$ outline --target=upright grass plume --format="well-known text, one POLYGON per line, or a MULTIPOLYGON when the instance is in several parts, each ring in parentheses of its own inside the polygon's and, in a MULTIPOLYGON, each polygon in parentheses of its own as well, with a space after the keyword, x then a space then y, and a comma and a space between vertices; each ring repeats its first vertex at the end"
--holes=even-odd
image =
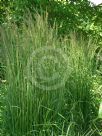
POLYGON ((87 135, 91 135, 92 130, 91 125, 91 121, 93 118, 93 111, 92 90, 92 70, 93 66, 92 63, 92 59, 94 55, 95 46, 92 47, 90 41, 88 42, 82 40, 76 41, 75 36, 71 36, 70 39, 59 39, 57 35, 57 30, 48 26, 47 17, 43 18, 42 16, 36 15, 34 22, 31 17, 28 17, 27 20, 25 19, 20 30, 15 24, 11 24, 7 27, 2 27, 2 42, 3 50, 5 54, 6 64, 6 76, 7 84, 6 88, 5 109, 3 116, 5 135, 16 136, 53 136, 64 135, 68 136, 87 135))

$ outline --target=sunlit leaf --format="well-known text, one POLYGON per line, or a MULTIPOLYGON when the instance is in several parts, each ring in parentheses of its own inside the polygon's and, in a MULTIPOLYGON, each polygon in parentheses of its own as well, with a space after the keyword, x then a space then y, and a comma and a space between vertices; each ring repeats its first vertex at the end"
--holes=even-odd
POLYGON ((99 108, 99 116, 98 114, 99 118, 102 118, 102 101, 99 108))

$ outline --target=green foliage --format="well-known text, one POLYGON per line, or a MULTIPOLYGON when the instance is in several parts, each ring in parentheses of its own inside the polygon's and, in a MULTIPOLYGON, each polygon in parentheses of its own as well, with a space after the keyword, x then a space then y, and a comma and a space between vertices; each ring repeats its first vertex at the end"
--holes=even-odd
MULTIPOLYGON (((49 17, 49 23, 53 25, 54 21, 56 21, 58 25, 58 30, 60 35, 70 34, 69 33, 71 29, 71 31, 75 31, 75 30, 81 33, 85 36, 87 35, 97 39, 99 40, 101 39, 102 35, 101 28, 102 30, 101 20, 101 16, 102 10, 101 6, 95 6, 91 4, 88 0, 80 0, 76 1, 68 0, 69 1, 64 0, 60 1, 62 0, 15 0, 17 1, 11 0, 12 1, 2 2, 1 3, 1 12, 2 14, 1 21, 5 19, 15 21, 18 25, 22 23, 22 18, 24 14, 28 12, 28 10, 30 11, 32 15, 34 15, 37 9, 37 12, 41 13, 47 10, 49 17)), ((98 41, 100 42, 102 41, 98 41)))
POLYGON ((1 33, 0 54, 0 75, 0 88, 1 86, 0 95, 0 135, 20 136, 25 135, 29 136, 33 135, 44 136, 52 135, 56 136, 60 135, 73 136, 97 136, 101 135, 100 128, 102 113, 100 101, 102 96, 101 90, 102 80, 100 76, 101 66, 96 75, 96 62, 93 66, 93 61, 97 45, 102 47, 102 4, 97 6, 92 5, 88 0, 13 0, 0 0, 0 23, 2 26, 0 29, 1 33), (35 14, 45 15, 47 10, 48 19, 35 14), (77 32, 76 36, 69 34, 74 31, 77 32), (84 37, 83 39, 79 38, 81 33, 84 37), (97 119, 98 115, 100 119, 99 123, 97 119), (57 29, 53 28, 55 23, 57 29), (99 109, 99 115, 98 114, 99 109))
POLYGON ((93 81, 92 70, 93 68, 92 59, 94 56, 94 52, 96 48, 96 45, 92 46, 91 41, 85 41, 82 39, 77 40, 75 36, 71 35, 70 39, 66 38, 62 40, 58 38, 57 30, 48 26, 47 18, 43 19, 44 18, 38 15, 37 14, 35 23, 31 18, 25 20, 22 25, 22 32, 18 29, 17 25, 13 24, 9 24, 9 27, 5 27, 1 28, 2 33, 1 38, 2 43, 4 51, 7 68, 6 80, 7 80, 5 99, 5 108, 3 114, 3 124, 5 135, 9 134, 11 136, 26 135, 30 136, 32 135, 45 136, 52 135, 56 136, 61 135, 71 136, 84 135, 88 136, 93 135, 97 136, 96 129, 97 128, 93 128, 93 120, 98 116, 94 114, 94 103, 92 89, 93 81))
POLYGON ((99 112, 99 118, 102 118, 102 103, 100 103, 99 112))

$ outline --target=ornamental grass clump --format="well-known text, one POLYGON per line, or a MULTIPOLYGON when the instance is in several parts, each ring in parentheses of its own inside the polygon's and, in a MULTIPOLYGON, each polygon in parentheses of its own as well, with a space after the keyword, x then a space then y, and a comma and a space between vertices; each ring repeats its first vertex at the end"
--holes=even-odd
POLYGON ((91 41, 87 42, 81 39, 78 42, 74 35, 69 38, 71 39, 66 38, 64 39, 58 38, 57 31, 56 27, 51 28, 48 24, 46 16, 44 20, 43 17, 36 14, 34 22, 31 16, 24 20, 22 25, 19 29, 15 24, 9 24, 9 26, 3 27, 1 28, 2 34, 2 45, 5 56, 6 64, 6 78, 7 82, 6 86, 5 103, 5 108, 3 112, 3 126, 5 135, 16 136, 53 136, 64 135, 68 136, 85 135, 90 135, 94 133, 91 122, 94 118, 93 114, 93 97, 91 89, 92 89, 92 76, 93 62, 92 60, 94 55, 95 45, 92 47, 90 42, 91 41))

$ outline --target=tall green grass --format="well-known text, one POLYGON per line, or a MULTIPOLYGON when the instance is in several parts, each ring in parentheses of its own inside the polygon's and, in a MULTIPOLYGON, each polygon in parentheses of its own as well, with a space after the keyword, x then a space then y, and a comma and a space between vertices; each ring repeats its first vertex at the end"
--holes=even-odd
POLYGON ((20 30, 14 23, 8 26, 1 28, 2 34, 2 42, 3 50, 5 55, 6 63, 6 81, 7 79, 5 102, 5 108, 3 114, 3 125, 4 135, 17 136, 59 136, 57 135, 66 136, 87 136, 96 135, 96 129, 93 128, 93 121, 96 117, 94 110, 94 101, 92 92, 93 78, 92 76, 94 51, 95 51, 96 45, 92 45, 91 41, 85 41, 81 39, 77 41, 77 38, 72 34, 69 39, 67 38, 62 39, 58 38, 57 31, 56 27, 51 28, 48 24, 47 17, 44 18, 36 14, 35 21, 34 21, 29 17, 25 19, 20 30))

